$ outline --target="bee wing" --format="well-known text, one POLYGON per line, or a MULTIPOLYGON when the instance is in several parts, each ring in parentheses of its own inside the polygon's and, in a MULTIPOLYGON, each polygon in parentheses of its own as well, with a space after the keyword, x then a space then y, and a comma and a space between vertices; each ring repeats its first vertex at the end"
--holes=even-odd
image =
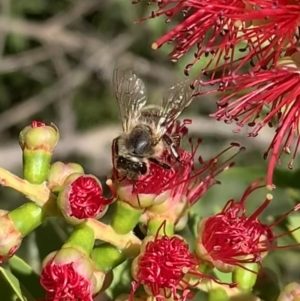
POLYGON ((158 122, 157 126, 157 130, 163 135, 172 124, 179 116, 183 112, 185 108, 189 106, 193 99, 193 94, 197 92, 199 88, 191 89, 189 81, 181 81, 167 90, 163 98, 161 115, 158 122))
POLYGON ((147 100, 146 94, 146 90, 145 86, 143 82, 132 70, 128 69, 116 68, 113 74, 113 87, 118 104, 121 117, 123 125, 123 131, 127 132, 130 130, 132 122, 140 115, 140 111, 142 107, 146 104, 147 100))

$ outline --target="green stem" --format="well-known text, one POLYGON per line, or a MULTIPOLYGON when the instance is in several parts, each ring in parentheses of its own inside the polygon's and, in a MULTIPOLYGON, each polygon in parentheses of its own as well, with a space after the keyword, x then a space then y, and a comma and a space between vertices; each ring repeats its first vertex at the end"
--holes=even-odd
POLYGON ((167 220, 155 219, 148 221, 147 229, 148 233, 148 234, 153 235, 158 235, 156 234, 170 236, 174 235, 175 227, 173 223, 167 220))
POLYGON ((23 175, 24 179, 31 183, 36 184, 41 184, 45 181, 47 180, 49 172, 51 159, 52 159, 52 154, 50 151, 49 153, 44 150, 33 150, 35 151, 24 149, 23 152, 23 175))
POLYGON ((134 228, 138 223, 142 213, 142 209, 133 208, 132 206, 124 202, 117 200, 114 204, 114 213, 112 217, 111 225, 112 227, 117 233, 122 234, 126 234, 133 230, 134 228))
POLYGON ((89 256, 91 253, 94 243, 95 238, 94 231, 92 228, 85 224, 80 224, 82 225, 77 226, 71 235, 68 240, 63 246, 62 248, 66 248, 71 247, 79 249, 81 252, 89 256))
POLYGON ((91 257, 94 262, 99 270, 104 272, 106 273, 114 268, 119 265, 126 260, 126 258, 122 252, 120 250, 113 246, 107 243, 105 243, 95 248, 92 252, 91 257))
POLYGON ((248 263, 243 265, 246 268, 240 267, 235 267, 235 268, 232 274, 232 281, 238 283, 238 287, 241 291, 246 292, 251 292, 254 285, 255 285, 257 278, 259 269, 259 265, 256 263, 248 263))
POLYGON ((19 230, 23 237, 27 235, 35 229, 42 224, 46 217, 46 215, 43 209, 37 205, 33 203, 27 203, 15 209, 8 214, 11 219, 14 223, 15 227, 19 230))

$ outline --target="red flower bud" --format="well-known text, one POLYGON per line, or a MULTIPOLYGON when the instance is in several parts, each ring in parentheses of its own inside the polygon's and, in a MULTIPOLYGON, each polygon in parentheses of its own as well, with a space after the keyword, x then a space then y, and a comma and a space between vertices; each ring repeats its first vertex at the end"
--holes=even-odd
POLYGON ((47 294, 46 300, 57 301, 67 300, 70 301, 74 301, 78 300, 83 301, 92 301, 95 293, 98 293, 97 280, 94 275, 93 264, 91 260, 85 255, 79 251, 73 248, 64 248, 60 250, 52 253, 47 256, 44 261, 40 281, 47 294))
POLYGON ((82 167, 78 164, 74 163, 68 163, 66 164, 62 162, 58 161, 58 162, 53 163, 50 168, 48 178, 48 186, 51 191, 55 191, 55 192, 59 191, 61 187, 64 183, 67 177, 72 174, 77 173, 84 173, 84 171, 82 167))
POLYGON ((58 206, 63 214, 67 221, 73 224, 78 224, 84 222, 88 218, 99 218, 105 214, 108 205, 113 201, 114 197, 107 198, 103 196, 103 191, 102 186, 100 182, 95 176, 91 175, 87 175, 78 173, 74 173, 67 178, 58 196, 57 200, 58 206))

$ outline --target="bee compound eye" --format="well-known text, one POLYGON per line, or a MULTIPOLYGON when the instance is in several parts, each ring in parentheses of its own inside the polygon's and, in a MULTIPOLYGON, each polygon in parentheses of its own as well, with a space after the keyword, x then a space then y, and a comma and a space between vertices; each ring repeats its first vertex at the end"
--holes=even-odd
POLYGON ((140 166, 140 171, 142 175, 146 174, 147 172, 147 165, 145 163, 141 163, 140 166))

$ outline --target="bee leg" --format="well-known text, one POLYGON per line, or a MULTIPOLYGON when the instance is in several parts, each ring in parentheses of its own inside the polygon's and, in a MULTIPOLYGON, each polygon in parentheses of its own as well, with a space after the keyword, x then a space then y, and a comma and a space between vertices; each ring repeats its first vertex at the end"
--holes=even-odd
POLYGON ((177 162, 180 162, 180 156, 178 152, 177 148, 179 144, 178 138, 179 139, 181 138, 175 136, 175 140, 176 144, 174 142, 168 135, 163 135, 162 137, 163 141, 167 144, 173 157, 174 157, 177 162))
POLYGON ((149 158, 149 162, 150 161, 155 164, 163 168, 164 169, 169 169, 171 168, 168 164, 161 162, 154 158, 149 158))
POLYGON ((141 206, 139 197, 137 189, 137 185, 135 180, 132 180, 133 186, 133 192, 136 192, 137 199, 139 207, 142 208, 141 206))

